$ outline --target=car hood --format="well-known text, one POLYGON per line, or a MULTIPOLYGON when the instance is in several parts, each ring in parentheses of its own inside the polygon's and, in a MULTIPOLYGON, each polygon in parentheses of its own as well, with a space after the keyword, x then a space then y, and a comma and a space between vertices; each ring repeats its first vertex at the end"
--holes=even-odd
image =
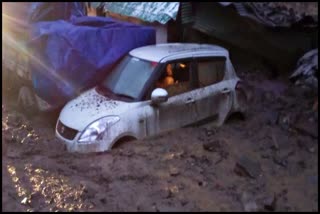
POLYGON ((81 131, 85 129, 89 124, 98 119, 107 116, 116 115, 118 116, 124 112, 131 110, 136 107, 139 106, 139 102, 133 103, 129 103, 121 101, 113 100, 97 93, 95 89, 90 89, 82 94, 78 97, 70 101, 66 105, 62 110, 60 114, 59 120, 65 125, 76 130, 81 131))

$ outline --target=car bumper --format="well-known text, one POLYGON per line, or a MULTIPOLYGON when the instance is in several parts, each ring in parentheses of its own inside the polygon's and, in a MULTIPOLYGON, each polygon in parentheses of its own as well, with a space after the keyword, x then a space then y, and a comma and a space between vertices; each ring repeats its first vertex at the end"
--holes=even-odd
POLYGON ((57 129, 56 132, 56 137, 61 140, 65 144, 68 151, 69 152, 87 153, 96 152, 101 152, 101 143, 97 142, 90 143, 86 144, 82 143, 79 143, 78 140, 80 136, 80 132, 78 133, 74 139, 75 140, 68 140, 66 139, 58 133, 57 129))

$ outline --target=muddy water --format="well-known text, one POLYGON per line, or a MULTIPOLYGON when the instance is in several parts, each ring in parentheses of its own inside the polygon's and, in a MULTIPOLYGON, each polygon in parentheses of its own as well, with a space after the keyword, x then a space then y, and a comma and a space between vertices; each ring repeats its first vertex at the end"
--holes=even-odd
POLYGON ((246 119, 232 118, 222 127, 217 129, 208 124, 203 126, 179 129, 148 139, 128 143, 110 152, 84 155, 67 153, 62 145, 54 136, 55 116, 43 115, 30 119, 18 112, 12 101, 3 97, 2 114, 2 203, 3 211, 274 211, 318 211, 318 114, 312 111, 314 96, 296 88, 283 79, 269 80, 258 72, 249 74, 240 74, 248 80, 254 89, 255 98, 246 119))

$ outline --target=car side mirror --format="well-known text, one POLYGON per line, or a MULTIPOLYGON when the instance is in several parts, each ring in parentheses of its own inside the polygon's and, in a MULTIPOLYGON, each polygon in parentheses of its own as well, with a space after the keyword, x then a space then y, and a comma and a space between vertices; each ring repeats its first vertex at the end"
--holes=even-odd
POLYGON ((168 93, 165 89, 159 88, 157 88, 153 90, 151 96, 151 100, 153 105, 159 105, 159 104, 167 101, 168 99, 168 93))

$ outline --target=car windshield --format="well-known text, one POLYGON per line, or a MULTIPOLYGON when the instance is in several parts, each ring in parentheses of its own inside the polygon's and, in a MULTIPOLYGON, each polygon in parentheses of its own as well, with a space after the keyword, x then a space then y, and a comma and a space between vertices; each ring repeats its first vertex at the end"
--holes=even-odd
POLYGON ((139 96, 145 85, 152 75, 155 70, 157 63, 151 62, 152 61, 147 61, 128 55, 119 63, 107 78, 103 81, 102 86, 113 92, 115 94, 126 98, 137 99, 139 96))

